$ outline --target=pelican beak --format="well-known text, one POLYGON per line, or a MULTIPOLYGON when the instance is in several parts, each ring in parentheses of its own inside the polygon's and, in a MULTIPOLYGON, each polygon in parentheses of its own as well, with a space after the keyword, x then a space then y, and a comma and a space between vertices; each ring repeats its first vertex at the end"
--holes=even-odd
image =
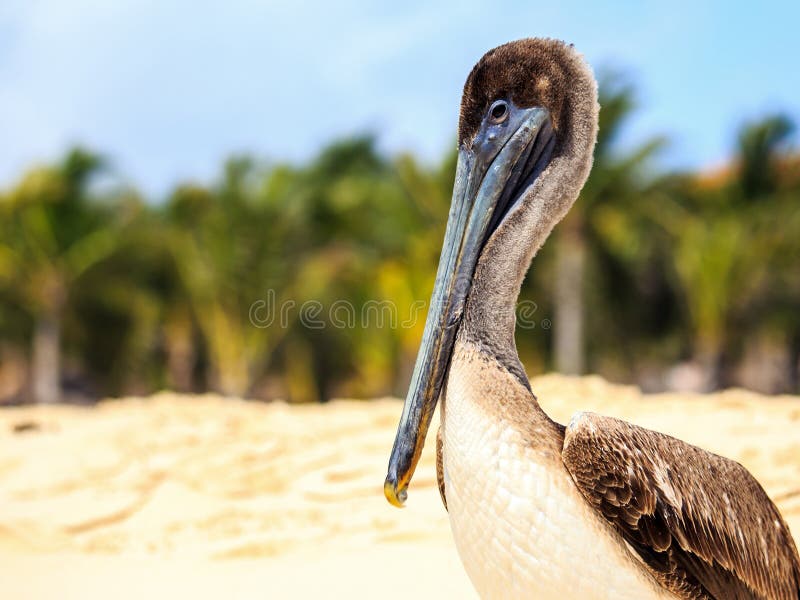
POLYGON ((549 113, 545 108, 518 108, 508 101, 508 116, 502 123, 493 123, 487 116, 469 148, 462 144, 459 151, 452 201, 442 250, 423 337, 390 458, 384 489, 385 496, 391 504, 400 507, 405 502, 408 486, 420 456, 428 428, 444 383, 477 262, 487 240, 548 164, 555 141, 549 113))

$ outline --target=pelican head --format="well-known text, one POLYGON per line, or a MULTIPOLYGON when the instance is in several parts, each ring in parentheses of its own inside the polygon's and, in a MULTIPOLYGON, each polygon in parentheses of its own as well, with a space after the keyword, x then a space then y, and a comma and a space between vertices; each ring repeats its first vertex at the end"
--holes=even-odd
POLYGON ((596 137, 597 107, 596 83, 588 66, 572 47, 558 40, 526 39, 499 46, 485 54, 468 75, 460 108, 458 159, 450 212, 424 333, 390 459, 383 492, 393 505, 401 506, 423 446, 429 424, 443 386, 457 336, 475 340, 493 353, 507 369, 528 386, 514 343, 514 305, 532 256, 575 200, 591 168, 592 151, 596 137))

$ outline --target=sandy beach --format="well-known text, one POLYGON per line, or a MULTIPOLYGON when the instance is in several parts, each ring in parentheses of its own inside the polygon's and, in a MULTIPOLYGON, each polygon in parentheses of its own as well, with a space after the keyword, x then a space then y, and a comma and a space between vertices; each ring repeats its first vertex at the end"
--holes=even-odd
MULTIPOLYGON (((401 406, 399 400, 336 401, 327 405, 291 406, 278 402, 266 404, 211 396, 182 396, 164 392, 153 397, 109 400, 94 408, 59 406, 11 408, 0 411, 0 572, 4 598, 138 598, 149 597, 240 598, 371 597, 396 598, 475 597, 451 541, 448 522, 436 489, 433 444, 427 445, 404 510, 393 509, 383 498, 382 481, 401 406)), ((636 388, 609 384, 598 377, 568 378, 548 374, 531 382, 546 411, 563 423, 577 410, 590 410, 631 420, 738 460, 754 473, 780 508, 796 537, 800 531, 800 397, 765 397, 736 389, 712 395, 642 395, 636 388)))

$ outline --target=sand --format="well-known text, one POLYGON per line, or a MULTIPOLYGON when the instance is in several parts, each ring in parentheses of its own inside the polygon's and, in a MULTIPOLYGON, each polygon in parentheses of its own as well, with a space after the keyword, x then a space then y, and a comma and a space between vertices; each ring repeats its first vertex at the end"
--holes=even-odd
MULTIPOLYGON (((426 448, 404 510, 393 509, 382 497, 382 481, 401 406, 399 400, 338 401, 322 406, 289 406, 279 402, 267 404, 207 396, 182 396, 164 393, 148 398, 105 401, 95 408, 52 406, 0 410, 0 578, 3 598, 300 598, 311 597, 394 598, 475 597, 451 541, 447 519, 436 490, 433 443, 426 448)), ((642 395, 636 388, 612 385, 597 377, 571 378, 549 375, 531 382, 547 412, 563 423, 577 410, 593 410, 674 435, 740 461, 753 472, 779 506, 793 531, 800 532, 800 398, 764 397, 737 389, 713 395, 642 395)))

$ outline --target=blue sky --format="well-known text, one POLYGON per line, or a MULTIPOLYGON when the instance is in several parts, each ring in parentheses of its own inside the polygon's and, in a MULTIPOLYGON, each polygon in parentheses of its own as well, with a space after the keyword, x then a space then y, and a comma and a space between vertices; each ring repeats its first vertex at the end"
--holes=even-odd
POLYGON ((630 72, 639 89, 641 107, 626 133, 625 144, 656 134, 668 134, 672 142, 662 161, 669 167, 707 167, 723 162, 733 146, 735 126, 769 111, 782 110, 800 122, 799 2, 618 2, 606 5, 586 0, 552 3, 459 0, 446 2, 366 2, 312 0, 294 2, 150 0, 4 0, 0 6, 0 185, 7 185, 32 163, 55 159, 71 143, 81 142, 110 155, 117 172, 155 197, 165 194, 175 182, 188 179, 212 180, 226 154, 249 151, 263 158, 303 160, 334 137, 367 130, 376 132, 386 151, 410 150, 435 160, 453 143, 461 86, 471 66, 487 49, 509 40, 529 36, 559 37, 574 43, 597 70, 610 66, 630 72))

